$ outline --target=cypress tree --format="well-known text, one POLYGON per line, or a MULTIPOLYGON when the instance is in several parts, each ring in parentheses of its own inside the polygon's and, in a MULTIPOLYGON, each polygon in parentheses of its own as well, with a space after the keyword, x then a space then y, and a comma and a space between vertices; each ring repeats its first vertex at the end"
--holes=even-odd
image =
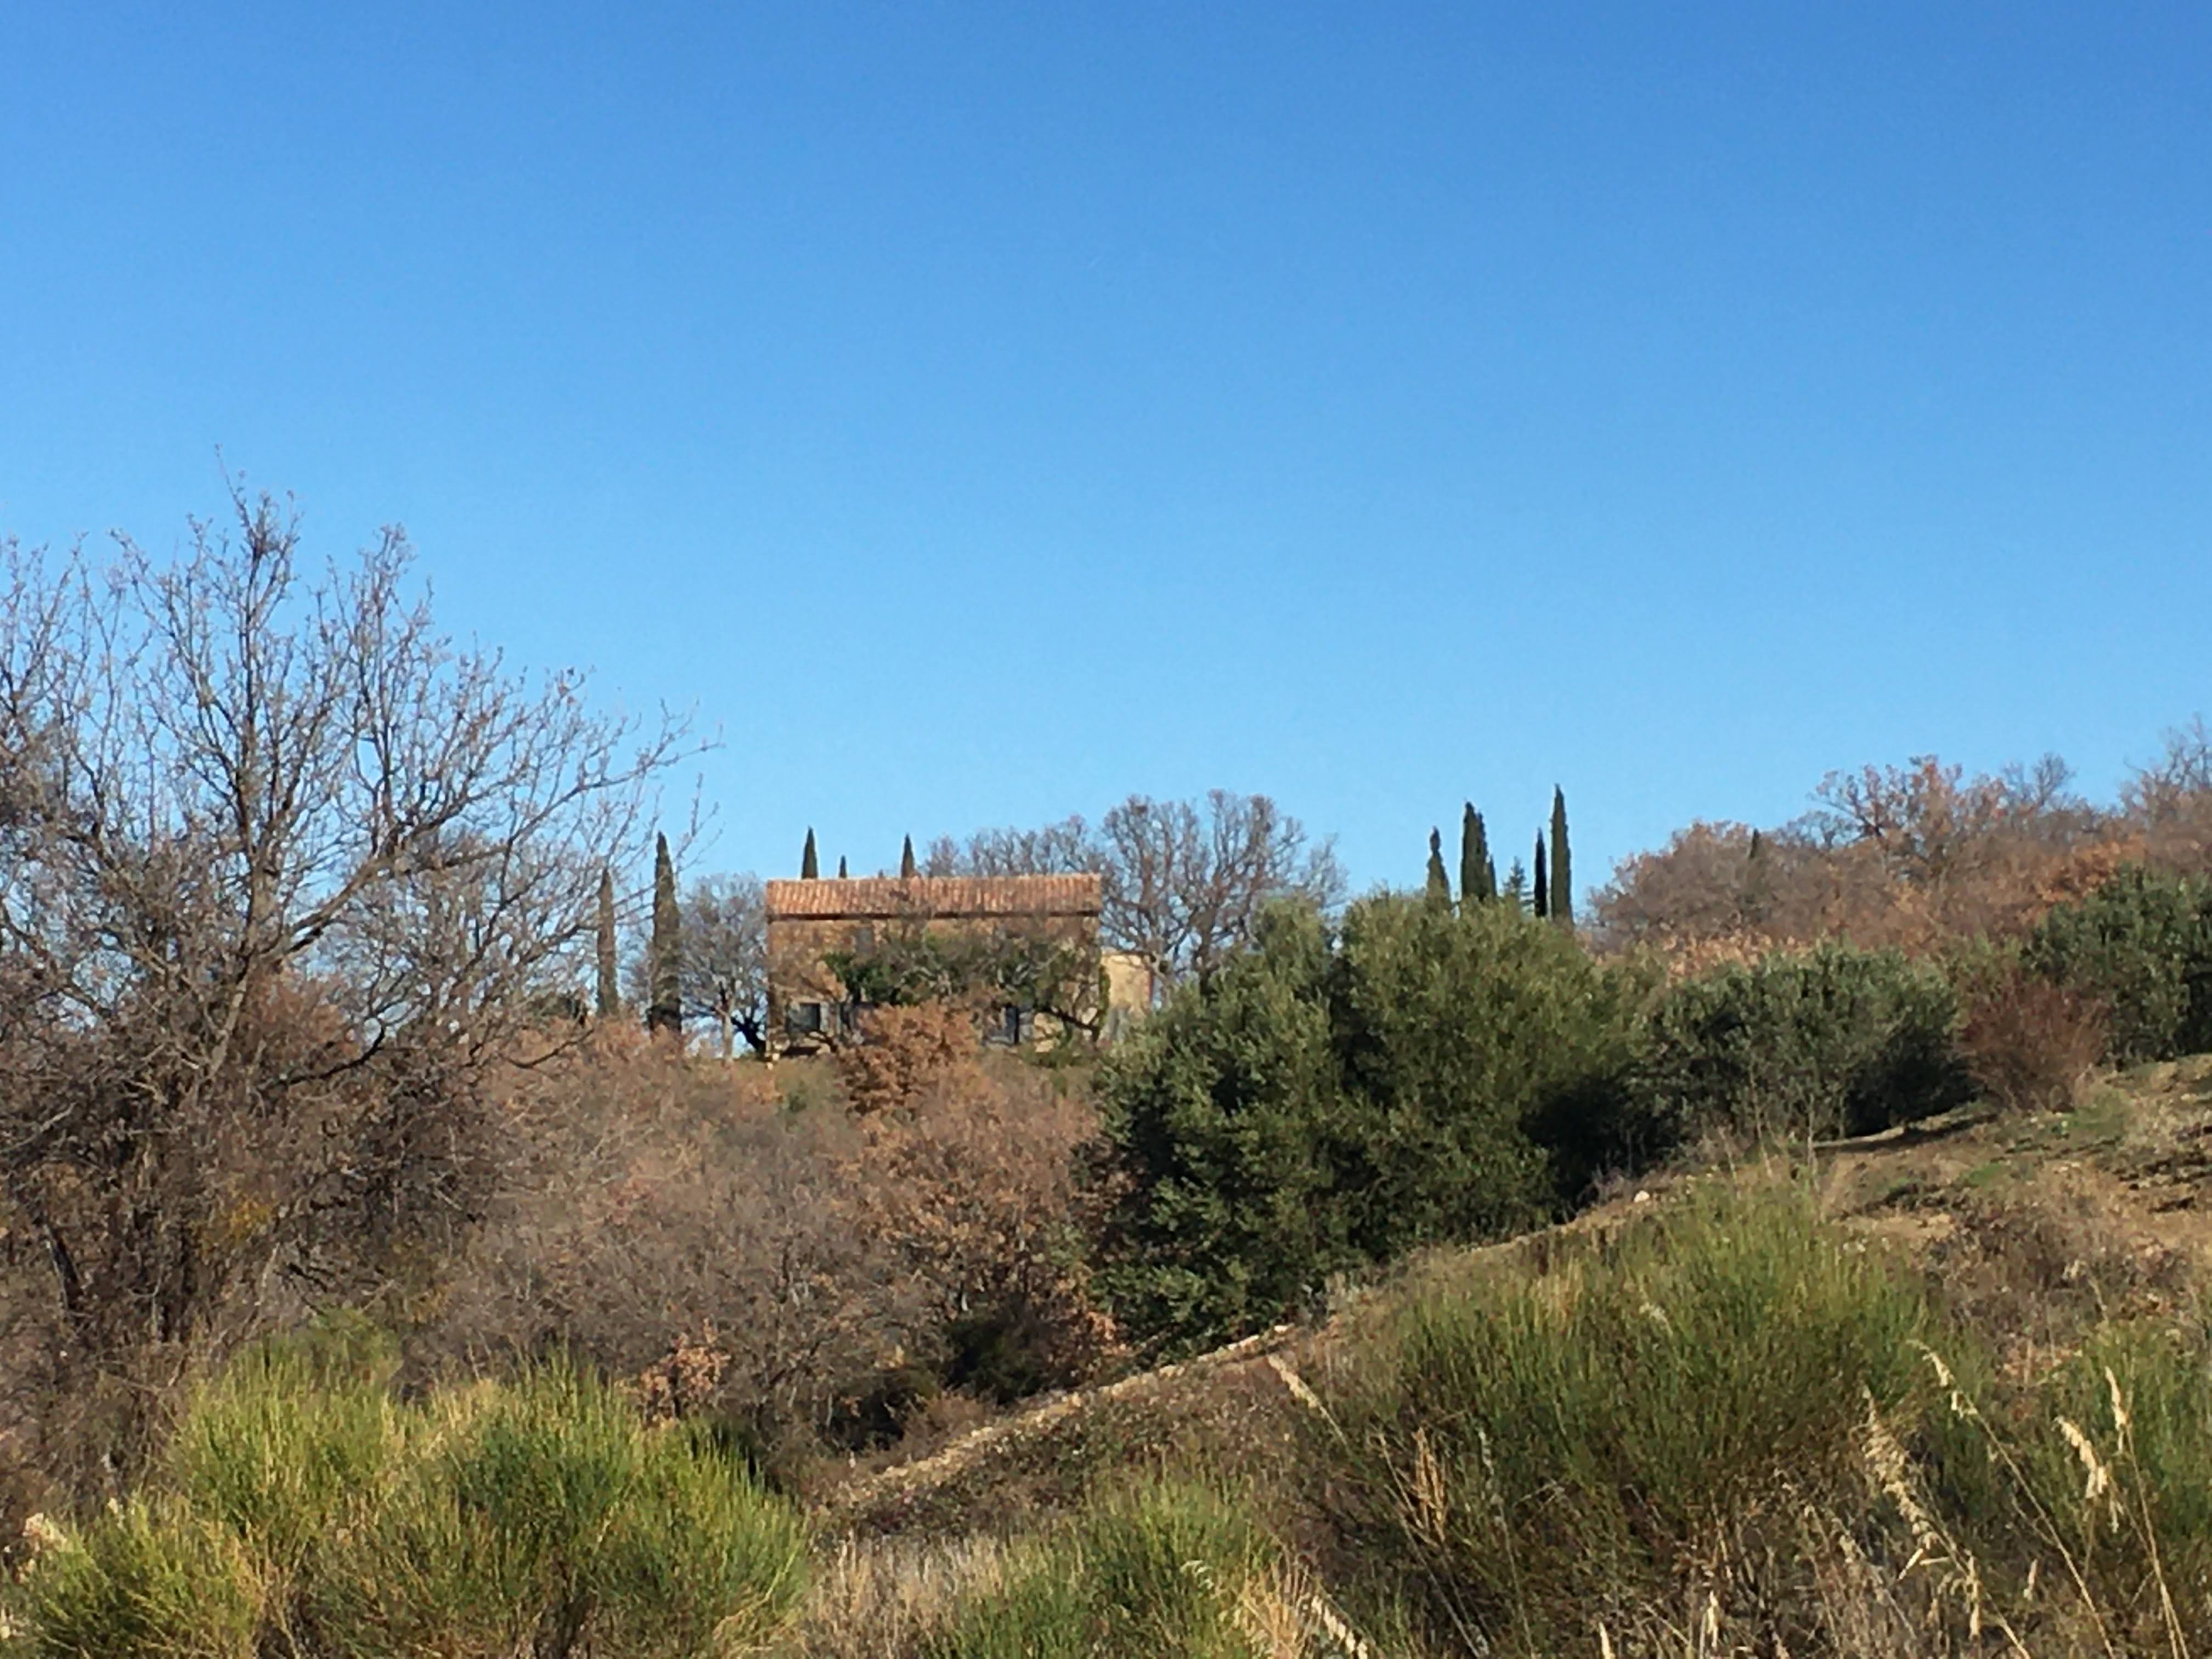
POLYGON ((603 866, 598 896, 597 939, 597 1013, 603 1020, 618 1017, 621 1006, 617 947, 615 896, 611 870, 603 866))
POLYGON ((1759 831, 1754 829, 1750 838, 1739 906, 1743 921, 1754 927, 1764 921, 1771 897, 1771 880, 1766 845, 1759 831))
POLYGON ((681 921, 672 860, 665 835, 657 836, 652 931, 648 962, 651 1000, 647 1014, 647 1028, 651 1032, 681 1036, 680 935, 681 921))
POLYGON ((1489 902, 1497 897, 1495 869, 1487 848, 1486 830, 1482 816, 1468 802, 1463 811, 1461 857, 1461 901, 1462 907, 1471 902, 1489 902))
POLYGON ((910 880, 915 878, 917 872, 916 860, 910 835, 903 839, 900 872, 902 880, 910 880))
POLYGON ((800 876, 802 879, 816 879, 819 878, 819 866, 814 831, 810 825, 807 830, 803 851, 800 876))
POLYGON ((1532 887, 1534 915, 1539 918, 1547 918, 1549 913, 1550 894, 1547 872, 1547 854, 1544 836, 1540 833, 1535 839, 1532 887))
POLYGON ((1550 827, 1550 916, 1559 926, 1571 929, 1573 923, 1571 857, 1566 813, 1562 789, 1555 786, 1550 827))
POLYGON ((848 878, 848 863, 845 856, 841 854, 838 864, 837 878, 842 880, 848 878))
POLYGON ((1442 854, 1440 832, 1433 827, 1430 835, 1425 888, 1425 897, 1430 904, 1449 908, 1451 903, 1451 887, 1442 854))

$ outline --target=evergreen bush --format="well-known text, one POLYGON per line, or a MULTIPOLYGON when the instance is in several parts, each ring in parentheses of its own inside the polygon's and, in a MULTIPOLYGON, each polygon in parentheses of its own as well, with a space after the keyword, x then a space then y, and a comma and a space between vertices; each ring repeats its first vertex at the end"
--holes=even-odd
POLYGON ((1773 953, 1753 963, 1728 965, 1670 987, 1651 1013, 1632 1088, 1632 1140, 1642 1157, 1708 1135, 1747 1142, 1859 1136, 1944 1110, 1971 1098, 1973 1085, 1956 1041, 1958 998, 1940 969, 1899 955, 1829 942, 1804 951, 1773 953))
POLYGON ((1125 1188, 1109 1223, 1101 1283, 1125 1328, 1139 1336, 1200 1346, 1273 1322, 1336 1270, 1351 1263, 1331 1162, 1332 1121, 1340 1111, 1324 986, 1329 945, 1320 921, 1309 911, 1284 908, 1263 916, 1255 948, 1200 984, 1187 984, 1108 1056, 1098 1083, 1104 1125, 1125 1188))
POLYGON ((2137 867, 2120 871, 2086 898, 2056 907, 2045 916, 2027 941, 2022 959, 2031 972, 2101 1002, 2107 1012, 2109 1055, 2115 1062, 2132 1063, 2212 1050, 2212 887, 2199 879, 2137 867))
POLYGON ((1124 1186, 1107 1240, 1103 1283, 1125 1327, 1136 1337, 1188 1346, 1226 1339, 1285 1317, 1340 1269, 1389 1261, 1422 1243, 1493 1237, 1543 1218, 1607 1156, 1632 1030, 1625 979, 1595 963, 1559 930, 1536 926, 1516 906, 1473 905, 1458 915, 1419 898, 1380 896, 1352 906, 1337 939, 1310 912, 1279 908, 1265 918, 1254 948, 1201 985, 1187 986, 1107 1060, 1100 1084, 1105 1124, 1124 1186))

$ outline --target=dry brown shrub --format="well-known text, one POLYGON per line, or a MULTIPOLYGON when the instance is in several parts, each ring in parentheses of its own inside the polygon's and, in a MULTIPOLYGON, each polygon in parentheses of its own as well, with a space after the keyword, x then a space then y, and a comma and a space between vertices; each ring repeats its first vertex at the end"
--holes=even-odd
POLYGON ((951 1003, 933 1002, 913 1006, 888 1006, 867 1011, 860 1042, 842 1048, 836 1058, 838 1072, 854 1111, 866 1114, 908 1107, 926 1091, 939 1091, 971 1081, 981 1048, 974 1017, 969 1010, 951 1003))
POLYGON ((2141 835, 2116 830, 2097 840, 2069 849, 2036 869, 2025 905, 2025 930, 2051 908, 2084 899, 2100 889, 2123 868, 2151 859, 2151 847, 2141 835))
MULTIPOLYGON (((1645 946, 1688 969, 1734 957, 1748 946, 1800 945, 1830 938, 1918 955, 1938 951, 1960 939, 2020 937, 2053 905, 2092 890, 2121 865, 2150 850, 2142 825, 2091 807, 2067 790, 2065 768, 2053 761, 1973 778, 1925 756, 1906 765, 1832 774, 1816 793, 1814 810, 1799 821, 1757 836, 1742 823, 1699 822, 1676 834, 1665 847, 1625 860, 1595 900, 1594 933, 1615 948, 1645 946)), ((2179 805, 2159 822, 2179 824, 2179 805)))
POLYGON ((1650 937, 1638 948, 1647 951, 1668 979, 1691 978, 1724 967, 1753 965, 1778 947, 1775 941, 1764 936, 1738 931, 1705 936, 1692 934, 1667 934, 1650 937))
POLYGON ((778 1066, 682 1058, 665 1046, 615 1041, 518 1078, 502 1124, 511 1169, 482 1233, 452 1277, 426 1340, 432 1358, 468 1365, 558 1345, 628 1378, 657 1412, 708 1413, 743 1424, 763 1445, 800 1448, 823 1433, 896 1433, 902 1413, 953 1377, 963 1323, 988 1317, 1019 1328, 1039 1385, 1077 1380, 1109 1346, 1078 1265, 1089 1202, 1079 1176, 1079 1150, 1096 1129, 1083 1094, 1018 1061, 947 1067, 906 1107, 860 1114, 823 1104, 793 1110, 781 1098, 778 1066))
MULTIPOLYGON (((1004 1358, 1030 1371, 1036 1386, 1076 1381, 1092 1373, 1116 1351, 1115 1328, 1092 1299, 1080 1246, 1099 1218, 1101 1192, 1081 1176, 1081 1153, 1097 1131, 1095 1110, 1066 1086, 1065 1077, 1008 1058, 988 1068, 971 1064, 944 1072, 904 1109, 865 1118, 850 1189, 858 1224, 895 1244, 907 1268, 930 1294, 947 1330, 989 1322, 994 1340, 1020 1350, 1004 1358)), ((1009 1379, 966 1374, 984 1364, 983 1356, 953 1354, 954 1379, 1006 1393, 1009 1379)))
POLYGON ((710 1408, 729 1366, 730 1356, 709 1322, 695 1334, 678 1336, 665 1356, 626 1384, 648 1420, 661 1422, 693 1415, 710 1408))
POLYGON ((2107 1018, 2102 1005, 2081 993, 2014 970, 1978 993, 1971 1003, 1960 1038, 1971 1073, 1985 1097, 2007 1112, 2070 1111, 2078 1103, 2106 1048, 2107 1018))

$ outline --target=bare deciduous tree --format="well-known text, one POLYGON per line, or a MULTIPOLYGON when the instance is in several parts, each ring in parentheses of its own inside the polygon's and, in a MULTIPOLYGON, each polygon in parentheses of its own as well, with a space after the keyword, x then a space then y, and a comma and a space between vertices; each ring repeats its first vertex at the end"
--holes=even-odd
POLYGON ((186 550, 165 566, 125 539, 112 562, 0 546, 0 1178, 7 1206, 44 1249, 64 1342, 86 1358, 200 1334, 241 1286, 325 1281, 382 1244, 428 1243, 470 1213, 476 1077, 546 1014, 581 1010, 602 866, 631 858, 653 781, 688 744, 682 721, 611 720, 591 710, 574 673, 525 681, 490 653, 454 646, 409 587, 410 550, 396 529, 350 565, 303 577, 291 509, 234 488, 226 523, 193 523, 186 550))
POLYGON ((1942 883, 1963 862, 1990 852, 2002 839, 2062 839, 2087 817, 2085 805, 2067 792, 2071 771, 2059 757, 2048 755, 2031 767, 2014 766, 1999 774, 1966 778, 1961 767, 1943 764, 1933 757, 1916 757, 1908 765, 1831 773, 1815 793, 1815 807, 1804 826, 1826 845, 1861 842, 1871 846, 1899 878, 1919 884, 1942 883))
POLYGON ((1115 947, 1139 954, 1163 982, 1206 978, 1248 940, 1263 908, 1274 898, 1294 895, 1328 910, 1342 902, 1347 884, 1329 840, 1311 843, 1300 823, 1264 795, 1242 796, 1215 789, 1200 803, 1154 800, 1133 795, 1107 813, 1099 831, 1107 875, 1103 931, 1115 947))
POLYGON ((1103 939, 1106 947, 1142 957, 1161 985, 1209 975, 1246 942, 1265 904, 1284 896, 1303 897, 1325 911, 1342 903, 1348 884, 1330 840, 1312 841, 1297 818, 1283 812, 1271 798, 1215 790, 1200 801, 1156 800, 1133 794, 1111 810, 1094 830, 1079 816, 1034 830, 999 830, 979 832, 963 844, 944 836, 932 845, 925 866, 927 874, 994 876, 1097 872, 1103 878, 1103 939))
POLYGON ((708 878, 695 884, 683 899, 679 939, 679 977, 685 1012, 715 1021, 725 1059, 733 1055, 735 1037, 741 1036, 755 1052, 765 1052, 767 993, 766 912, 763 884, 751 874, 708 878))
MULTIPOLYGON (((751 872, 699 878, 684 892, 676 908, 675 946, 676 994, 682 1018, 712 1020, 724 1058, 734 1057, 736 1040, 741 1038, 757 1053, 765 1053, 767 988, 766 911, 763 884, 751 872)), ((632 1000, 642 1001, 652 994, 653 962, 650 944, 627 963, 625 977, 632 1000)))
POLYGON ((2158 863, 2197 873, 2212 872, 2212 730, 2200 715, 2188 724, 2168 732, 2160 759, 2140 769, 2124 787, 2121 804, 2130 820, 2144 834, 2148 855, 2158 863))
POLYGON ((1830 774, 1815 793, 1813 810, 1794 823, 1759 835, 1740 824, 1692 824, 1660 849, 1625 859, 1597 899, 1596 934, 1610 945, 1654 946, 1682 965, 1833 935, 1870 945, 1928 951, 1953 938, 2018 933, 2057 901, 2087 890, 2140 845, 2112 815, 2095 810, 2070 790, 2069 769, 2057 757, 1979 776, 1923 756, 1905 764, 1830 774))

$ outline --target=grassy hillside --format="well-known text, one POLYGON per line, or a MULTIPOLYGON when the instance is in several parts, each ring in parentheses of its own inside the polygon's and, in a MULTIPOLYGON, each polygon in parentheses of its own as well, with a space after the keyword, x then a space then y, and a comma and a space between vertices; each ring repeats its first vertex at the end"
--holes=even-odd
POLYGON ((2199 1301, 2212 1237, 2212 1058, 2144 1066, 2099 1083, 2072 1113, 1963 1112, 1738 1167, 1686 1167, 1614 1194, 1571 1223, 1486 1249, 1429 1251, 1370 1284, 1340 1284, 1325 1317, 1098 1387, 925 1425, 892 1452, 812 1463, 768 1491, 728 1449, 559 1368, 451 1391, 404 1389, 373 1332, 254 1350, 201 1391, 137 1495, 76 1527, 40 1517, 25 1533, 5 1606, 8 1651, 41 1656, 605 1655, 774 1652, 796 1658, 1030 1656, 2187 1654, 2212 1645, 2212 1348, 2199 1301))
POLYGON ((799 1645, 811 1654, 1000 1652, 2185 1653, 2212 1643, 2212 1373, 2199 1299, 2212 1233, 2212 1058, 2142 1067, 2100 1085, 2076 1113, 2002 1116, 1978 1109, 1798 1158, 1656 1178, 1563 1226, 1486 1249, 1433 1253, 1343 1302, 1320 1328, 1270 1333, 1194 1361, 1031 1407, 912 1459, 846 1471, 815 1496, 819 1570, 799 1645), (1127 1532, 1151 1527, 1163 1549, 1220 1552, 1148 1589, 1127 1577, 1127 1532), (1174 1601, 1194 1576, 1214 1587, 1202 1614, 1174 1601))

